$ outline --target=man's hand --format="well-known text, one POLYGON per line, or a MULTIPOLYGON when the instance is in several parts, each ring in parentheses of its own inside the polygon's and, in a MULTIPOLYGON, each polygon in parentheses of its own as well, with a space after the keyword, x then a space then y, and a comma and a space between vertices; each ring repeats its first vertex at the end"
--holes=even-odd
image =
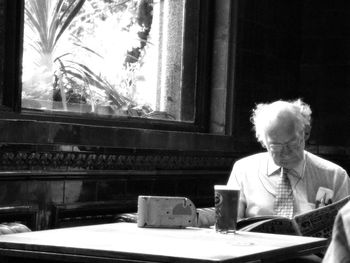
POLYGON ((215 208, 213 207, 209 207, 211 208, 197 208, 197 210, 198 218, 196 227, 201 227, 203 228, 213 226, 215 223, 216 218, 215 217, 215 208))

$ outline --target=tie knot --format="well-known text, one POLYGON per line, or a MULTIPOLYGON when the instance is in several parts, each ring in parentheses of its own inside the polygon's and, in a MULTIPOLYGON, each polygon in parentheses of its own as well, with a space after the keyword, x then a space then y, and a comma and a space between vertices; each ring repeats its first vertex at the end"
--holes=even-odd
POLYGON ((282 177, 286 177, 288 175, 289 171, 289 169, 287 168, 281 167, 281 175, 282 177))
POLYGON ((281 177, 287 177, 288 174, 294 177, 298 178, 300 177, 297 171, 293 169, 281 167, 281 174, 280 172, 281 177))

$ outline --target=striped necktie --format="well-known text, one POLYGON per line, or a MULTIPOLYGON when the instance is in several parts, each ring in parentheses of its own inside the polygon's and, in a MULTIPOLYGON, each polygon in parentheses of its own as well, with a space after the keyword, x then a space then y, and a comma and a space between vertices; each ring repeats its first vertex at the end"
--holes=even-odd
POLYGON ((274 204, 274 210, 276 215, 292 218, 293 214, 293 193, 289 178, 288 179, 287 173, 288 175, 288 169, 282 167, 281 170, 280 180, 278 184, 277 191, 277 193, 274 204))

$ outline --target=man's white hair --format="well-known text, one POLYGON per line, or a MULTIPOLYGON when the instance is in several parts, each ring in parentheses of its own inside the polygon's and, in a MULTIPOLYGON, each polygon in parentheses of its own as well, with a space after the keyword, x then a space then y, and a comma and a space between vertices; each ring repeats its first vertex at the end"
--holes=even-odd
POLYGON ((287 113, 292 115, 297 133, 301 136, 303 136, 304 132, 307 127, 311 127, 311 114, 312 112, 310 106, 302 101, 301 98, 293 101, 286 101, 280 100, 270 103, 265 103, 257 104, 255 109, 254 109, 250 120, 253 124, 253 128, 255 131, 257 140, 261 143, 263 147, 266 147, 266 133, 267 129, 272 121, 283 114, 287 113))

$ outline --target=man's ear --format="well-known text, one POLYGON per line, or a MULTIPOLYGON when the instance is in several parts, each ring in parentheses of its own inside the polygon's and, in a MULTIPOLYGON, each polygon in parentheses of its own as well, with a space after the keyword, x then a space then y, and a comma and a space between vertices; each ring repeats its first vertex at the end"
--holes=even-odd
POLYGON ((311 125, 306 125, 304 131, 304 139, 306 142, 309 138, 311 133, 311 125))

